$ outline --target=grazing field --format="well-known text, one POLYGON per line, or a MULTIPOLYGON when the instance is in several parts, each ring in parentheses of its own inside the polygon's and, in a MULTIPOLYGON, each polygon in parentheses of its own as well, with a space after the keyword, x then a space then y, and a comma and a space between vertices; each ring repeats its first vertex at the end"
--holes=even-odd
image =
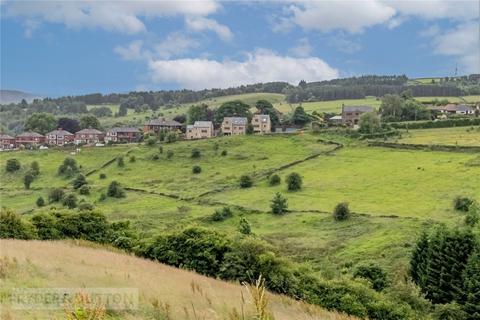
POLYGON ((473 127, 461 127, 453 128, 433 129, 411 130, 407 132, 402 132, 402 138, 398 141, 402 143, 416 144, 437 145, 480 146, 480 126, 473 127))
POLYGON ((222 104, 229 101, 236 100, 240 100, 249 105, 254 106, 258 100, 265 100, 269 101, 273 104, 280 103, 285 100, 285 95, 281 94, 273 93, 247 93, 245 94, 233 95, 213 98, 202 100, 196 103, 192 103, 188 105, 195 104, 199 104, 204 103, 208 105, 213 108, 217 108, 222 104))
MULTIPOLYGON (((368 105, 378 109, 381 103, 381 100, 375 97, 368 97, 364 99, 351 99, 337 100, 327 101, 305 102, 301 103, 305 110, 310 113, 314 111, 319 112, 340 113, 343 105, 368 105)), ((283 103, 275 106, 278 109, 282 112, 288 112, 293 111, 296 106, 301 104, 293 104, 283 103)))
MULTIPOLYGON (((246 316, 253 319, 255 312, 255 306, 247 288, 238 284, 224 282, 179 269, 174 268, 155 262, 138 258, 87 243, 39 241, 0 240, 1 249, 0 264, 2 272, 2 296, 0 316, 3 319, 55 319, 65 318, 64 310, 38 311, 14 310, 8 303, 7 298, 14 288, 24 287, 55 288, 129 288, 138 290, 138 308, 131 311, 120 311, 108 312, 108 319, 228 319, 235 310, 240 313, 243 309, 246 316)), ((268 294, 268 309, 276 319, 300 319, 345 320, 354 318, 334 313, 281 296, 268 294)))

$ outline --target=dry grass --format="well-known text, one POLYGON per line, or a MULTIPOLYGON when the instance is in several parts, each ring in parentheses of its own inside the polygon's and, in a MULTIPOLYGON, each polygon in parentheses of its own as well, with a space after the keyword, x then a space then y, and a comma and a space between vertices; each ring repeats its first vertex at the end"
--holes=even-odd
MULTIPOLYGON (((135 312, 107 314, 107 318, 136 319, 252 319, 258 311, 254 304, 254 299, 261 299, 260 304, 268 300, 268 311, 272 318, 277 320, 288 319, 319 319, 332 320, 353 319, 348 317, 331 312, 284 297, 264 292, 260 283, 249 289, 243 286, 209 278, 191 272, 170 267, 155 262, 100 248, 82 246, 72 241, 52 242, 40 241, 0 240, 2 277, 0 281, 2 294, 8 294, 13 288, 34 287, 87 288, 91 287, 124 288, 139 288, 139 309, 135 312)), ((12 309, 2 300, 2 314, 0 318, 21 319, 55 318, 62 319, 66 316, 63 311, 23 312, 12 309)))

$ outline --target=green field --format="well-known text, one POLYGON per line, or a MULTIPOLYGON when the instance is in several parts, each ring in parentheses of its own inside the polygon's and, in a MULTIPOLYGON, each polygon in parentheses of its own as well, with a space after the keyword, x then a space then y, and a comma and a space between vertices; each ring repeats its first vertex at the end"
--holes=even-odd
POLYGON ((479 125, 474 127, 463 127, 451 128, 433 129, 411 130, 407 132, 402 132, 402 138, 398 140, 398 142, 412 144, 441 145, 477 146, 480 146, 480 129, 479 125))

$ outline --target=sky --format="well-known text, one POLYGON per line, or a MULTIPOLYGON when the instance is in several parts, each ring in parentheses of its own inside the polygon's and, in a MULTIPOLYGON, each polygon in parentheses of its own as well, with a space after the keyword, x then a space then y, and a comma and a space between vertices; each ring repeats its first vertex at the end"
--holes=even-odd
POLYGON ((97 92, 105 93, 144 90, 222 88, 260 82, 286 81, 296 85, 300 80, 315 81, 369 74, 387 75, 404 74, 410 77, 453 76, 457 68, 459 74, 480 73, 480 1, 451 1, 441 0, 413 1, 380 0, 334 1, 149 1, 23 1, 0 0, 1 46, 1 88, 52 96, 81 94, 97 92))

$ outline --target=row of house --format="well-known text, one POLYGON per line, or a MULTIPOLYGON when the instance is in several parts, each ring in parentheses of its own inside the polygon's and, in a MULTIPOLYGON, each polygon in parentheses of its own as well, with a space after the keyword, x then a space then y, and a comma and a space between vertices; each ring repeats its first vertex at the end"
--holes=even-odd
POLYGON ((478 113, 480 110, 479 106, 476 106, 476 107, 464 104, 448 104, 444 106, 435 106, 429 107, 430 110, 439 112, 446 115, 451 114, 466 115, 470 116, 471 115, 475 115, 477 111, 478 113))
POLYGON ((348 106, 342 105, 342 111, 341 115, 332 117, 328 119, 330 123, 338 125, 343 125, 351 127, 356 127, 359 123, 361 115, 365 113, 374 112, 374 108, 370 106, 348 106))

